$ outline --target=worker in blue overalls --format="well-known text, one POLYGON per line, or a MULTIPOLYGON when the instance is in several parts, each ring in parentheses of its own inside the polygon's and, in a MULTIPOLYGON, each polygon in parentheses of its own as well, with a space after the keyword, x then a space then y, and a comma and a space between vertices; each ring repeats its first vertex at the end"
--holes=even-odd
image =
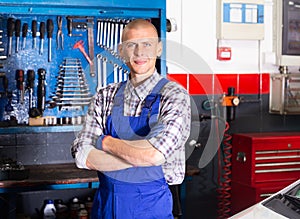
POLYGON ((190 132, 190 99, 186 90, 181 86, 164 78, 156 71, 155 64, 162 51, 162 43, 159 39, 155 26, 149 20, 137 19, 127 24, 122 33, 122 42, 119 46, 119 53, 130 69, 129 81, 118 83, 112 83, 98 91, 89 108, 84 126, 72 145, 72 153, 79 168, 83 168, 97 170, 100 184, 94 199, 92 214, 92 219, 148 219, 152 218, 163 219, 173 218, 172 211, 172 197, 168 185, 180 184, 184 180, 185 170, 185 144, 190 132))

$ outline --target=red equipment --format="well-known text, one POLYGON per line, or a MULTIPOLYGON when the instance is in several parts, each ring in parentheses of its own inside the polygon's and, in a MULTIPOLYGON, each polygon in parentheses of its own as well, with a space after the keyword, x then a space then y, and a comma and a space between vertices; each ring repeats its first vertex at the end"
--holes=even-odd
POLYGON ((237 134, 233 134, 232 161, 232 205, 231 212, 234 214, 260 201, 285 187, 300 178, 300 132, 281 132, 279 133, 259 133, 237 134))

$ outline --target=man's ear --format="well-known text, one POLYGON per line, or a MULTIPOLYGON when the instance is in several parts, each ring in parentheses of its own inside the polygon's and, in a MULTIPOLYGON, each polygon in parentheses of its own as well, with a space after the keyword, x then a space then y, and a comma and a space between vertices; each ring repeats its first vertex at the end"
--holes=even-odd
POLYGON ((124 58, 123 48, 122 44, 119 44, 118 47, 119 56, 122 58, 124 58))
POLYGON ((157 57, 160 57, 162 53, 162 47, 163 49, 162 41, 159 41, 157 47, 157 57))

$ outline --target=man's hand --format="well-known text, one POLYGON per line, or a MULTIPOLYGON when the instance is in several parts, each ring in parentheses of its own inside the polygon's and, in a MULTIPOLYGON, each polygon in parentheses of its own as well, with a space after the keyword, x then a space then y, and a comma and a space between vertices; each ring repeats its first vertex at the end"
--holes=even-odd
POLYGON ((155 148, 146 140, 135 140, 131 141, 114 138, 110 136, 106 136, 102 141, 102 149, 107 152, 120 158, 123 159, 134 166, 155 166, 163 164, 165 161, 163 154, 155 148))
POLYGON ((103 151, 102 150, 92 149, 88 155, 86 163, 86 166, 90 169, 101 171, 112 171, 124 169, 129 168, 134 166, 123 160, 117 157, 103 151))

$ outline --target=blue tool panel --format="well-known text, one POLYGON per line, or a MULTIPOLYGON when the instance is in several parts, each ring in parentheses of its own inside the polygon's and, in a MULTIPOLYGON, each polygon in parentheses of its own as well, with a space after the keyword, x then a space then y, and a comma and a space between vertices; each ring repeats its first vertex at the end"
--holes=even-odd
MULTIPOLYGON (((22 3, 0 3, 1 12, 0 17, 0 127, 31 126, 76 125, 82 124, 90 102, 97 90, 109 83, 118 82, 126 80, 129 72, 128 68, 118 54, 117 49, 123 29, 130 20, 137 18, 144 18, 154 22, 158 28, 160 36, 164 37, 165 28, 160 27, 166 23, 162 19, 163 12, 157 9, 134 9, 122 3, 122 8, 117 7, 115 2, 111 2, 115 7, 86 8, 82 7, 75 7, 71 1, 64 7, 60 1, 53 3, 38 1, 30 1, 22 3)), ((93 5, 100 4, 95 1, 88 1, 93 5)), ((144 7, 150 4, 144 2, 144 7)))

